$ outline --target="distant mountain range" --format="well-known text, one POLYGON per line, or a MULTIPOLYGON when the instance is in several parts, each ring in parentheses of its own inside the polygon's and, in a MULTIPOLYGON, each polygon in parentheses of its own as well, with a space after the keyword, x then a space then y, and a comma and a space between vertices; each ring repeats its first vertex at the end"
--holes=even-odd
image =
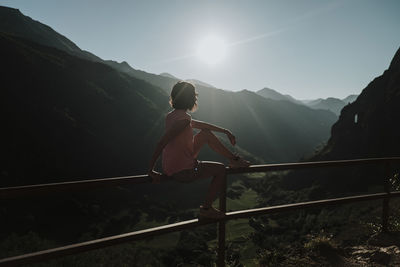
POLYGON ((298 100, 289 95, 284 95, 272 89, 268 88, 264 88, 256 92, 256 93, 266 98, 277 100, 287 101, 298 104, 307 106, 313 109, 320 109, 327 110, 331 111, 337 115, 340 115, 340 111, 341 111, 343 107, 352 102, 356 99, 358 95, 350 95, 343 99, 340 99, 331 97, 324 99, 321 98, 313 100, 298 100))
MULTIPOLYGON (((25 16, 16 9, 0 7, 0 22, 2 65, 3 84, 1 117, 7 132, 3 133, 2 144, 2 184, 26 183, 39 175, 43 181, 55 176, 60 178, 112 176, 145 172, 153 148, 163 129, 164 116, 168 109, 168 95, 172 86, 179 80, 170 75, 157 75, 134 69, 126 62, 119 63, 111 60, 104 60, 78 47, 72 42, 45 25, 25 16)), ((290 102, 267 99, 249 91, 233 92, 217 89, 197 80, 196 86, 199 93, 199 108, 192 117, 230 128, 237 137, 238 143, 237 150, 251 159, 266 162, 296 161, 304 155, 312 152, 315 147, 329 138, 330 128, 337 118, 333 113, 323 110, 316 110, 290 102)))
POLYGON ((184 80, 192 83, 193 83, 193 84, 202 86, 212 88, 217 88, 214 86, 209 84, 196 79, 188 79, 184 80))
POLYGON ((340 113, 344 106, 348 105, 349 103, 354 102, 358 95, 350 95, 343 99, 340 99, 331 97, 324 99, 318 98, 320 99, 312 100, 304 100, 303 103, 310 107, 314 109, 322 109, 329 110, 333 112, 338 115, 340 115, 340 113))
POLYGON ((163 72, 165 73, 161 73, 158 75, 162 76, 174 79, 176 79, 180 80, 180 79, 176 77, 171 74, 167 73, 163 72))
MULTIPOLYGON (((187 79, 184 81, 190 82, 195 85, 199 85, 212 88, 215 88, 215 86, 213 86, 207 83, 194 79, 187 79)), ((185 79, 181 79, 176 77, 171 74, 167 73, 161 73, 160 76, 162 76, 170 78, 177 80, 183 80, 185 79)))
POLYGON ((302 102, 296 99, 289 95, 284 95, 272 89, 266 87, 256 92, 259 95, 269 99, 281 101, 281 100, 286 101, 288 101, 297 104, 303 104, 302 102))

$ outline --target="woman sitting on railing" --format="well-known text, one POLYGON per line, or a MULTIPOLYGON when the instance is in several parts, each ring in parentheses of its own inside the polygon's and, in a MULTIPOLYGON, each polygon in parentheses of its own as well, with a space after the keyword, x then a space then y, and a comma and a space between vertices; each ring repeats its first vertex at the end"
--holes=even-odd
POLYGON ((235 136, 229 130, 191 118, 187 111, 193 112, 197 107, 197 95, 194 85, 187 82, 182 81, 175 84, 171 92, 170 103, 174 110, 168 113, 166 117, 165 133, 158 143, 151 160, 148 175, 152 177, 154 183, 159 183, 162 174, 153 170, 156 162, 162 151, 162 166, 165 174, 180 182, 190 182, 202 178, 213 177, 203 205, 200 205, 199 217, 216 218, 221 218, 226 215, 217 209, 213 208, 212 204, 221 190, 225 176, 225 168, 224 164, 218 162, 204 161, 197 160, 197 155, 204 144, 208 144, 210 148, 219 154, 229 159, 229 167, 233 168, 240 167, 248 167, 250 163, 227 149, 212 132, 213 131, 225 133, 229 139, 232 145, 236 144, 235 136), (200 129, 199 133, 193 136, 193 128, 200 129))

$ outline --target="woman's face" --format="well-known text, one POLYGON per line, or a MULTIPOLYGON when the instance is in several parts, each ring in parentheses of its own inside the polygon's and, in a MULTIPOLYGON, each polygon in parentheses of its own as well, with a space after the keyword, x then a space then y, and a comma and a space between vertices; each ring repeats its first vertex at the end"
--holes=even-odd
POLYGON ((194 92, 192 98, 193 96, 192 100, 193 98, 193 106, 191 110, 189 111, 192 112, 196 111, 198 106, 197 99, 197 94, 198 96, 197 92, 194 92))

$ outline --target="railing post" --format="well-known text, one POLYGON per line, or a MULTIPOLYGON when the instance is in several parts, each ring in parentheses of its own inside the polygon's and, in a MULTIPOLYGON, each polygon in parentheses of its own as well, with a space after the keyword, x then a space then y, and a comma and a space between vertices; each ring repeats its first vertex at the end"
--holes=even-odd
MULTIPOLYGON (((225 220, 222 220, 218 222, 218 241, 217 262, 217 266, 220 267, 224 267, 225 265, 225 220)), ((225 174, 221 192, 220 191, 219 202, 219 208, 222 212, 226 213, 226 200, 227 180, 227 175, 225 174)))
MULTIPOLYGON (((389 197, 388 197, 383 200, 382 213, 382 232, 388 232, 388 228, 389 208, 389 197)), ((390 176, 391 172, 390 165, 390 161, 387 161, 385 165, 385 171, 384 176, 385 174, 384 181, 384 191, 388 194, 390 194, 390 187, 391 189, 390 180, 390 176)))

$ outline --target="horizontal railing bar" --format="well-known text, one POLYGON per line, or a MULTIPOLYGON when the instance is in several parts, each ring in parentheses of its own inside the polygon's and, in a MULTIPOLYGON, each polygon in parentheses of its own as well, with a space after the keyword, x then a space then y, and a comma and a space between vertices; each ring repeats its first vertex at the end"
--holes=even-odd
POLYGON ((194 228, 199 226, 218 222, 215 220, 204 220, 200 221, 197 219, 193 219, 172 224, 165 225, 146 229, 128 233, 98 239, 74 244, 69 245, 22 255, 8 258, 0 259, 0 266, 17 266, 39 262, 56 258, 80 253, 88 251, 107 247, 131 241, 138 240, 158 235, 194 228))
POLYGON ((326 206, 344 204, 363 201, 368 201, 380 199, 389 198, 400 197, 400 192, 394 191, 396 192, 384 193, 379 193, 346 197, 313 201, 288 204, 283 205, 260 208, 245 210, 229 212, 226 213, 226 219, 230 220, 233 219, 245 218, 254 216, 263 215, 280 212, 284 212, 299 209, 324 207, 326 206))
MULTIPOLYGON (((22 196, 26 197, 32 195, 41 195, 47 193, 55 193, 67 191, 79 190, 96 187, 120 186, 121 185, 151 183, 151 178, 147 175, 139 175, 135 176, 130 176, 96 179, 55 183, 32 185, 0 188, 0 199, 5 199, 18 197, 22 196)), ((260 165, 253 165, 249 167, 232 169, 227 167, 227 174, 252 173, 256 172, 279 171, 293 169, 315 168, 326 167, 353 166, 353 165, 374 164, 384 162, 400 162, 400 157, 388 157, 386 158, 378 158, 362 159, 344 160, 330 161, 308 162, 272 164, 260 165)), ((161 181, 165 183, 171 179, 165 175, 161 181)))
POLYGON ((245 168, 228 168, 226 172, 229 174, 248 173, 261 172, 276 171, 291 170, 311 168, 332 167, 341 167, 359 165, 365 165, 381 163, 386 162, 400 162, 400 157, 388 157, 384 158, 375 158, 361 159, 341 160, 327 161, 309 162, 287 163, 272 164, 262 165, 253 165, 249 167, 245 168))
MULTIPOLYGON (((0 260, 0 266, 16 266, 24 264, 28 264, 83 252, 106 247, 132 241, 154 236, 178 231, 186 229, 191 229, 201 225, 217 222, 219 220, 212 220, 200 221, 197 219, 190 220, 162 226, 147 229, 128 233, 99 239, 70 245, 62 247, 41 251, 3 259, 0 260)), ((380 193, 347 197, 313 201, 260 208, 238 211, 228 212, 223 220, 229 220, 281 212, 304 208, 313 208, 320 207, 364 201, 381 199, 385 198, 400 197, 400 192, 392 192, 388 193, 380 193)))
POLYGON ((67 191, 79 190, 96 187, 103 187, 116 186, 147 183, 151 182, 151 178, 147 175, 139 175, 135 176, 128 176, 109 178, 94 179, 86 180, 74 181, 55 183, 51 183, 32 185, 10 187, 0 188, 0 199, 11 198, 30 195, 48 193, 54 193, 58 192, 67 191))

